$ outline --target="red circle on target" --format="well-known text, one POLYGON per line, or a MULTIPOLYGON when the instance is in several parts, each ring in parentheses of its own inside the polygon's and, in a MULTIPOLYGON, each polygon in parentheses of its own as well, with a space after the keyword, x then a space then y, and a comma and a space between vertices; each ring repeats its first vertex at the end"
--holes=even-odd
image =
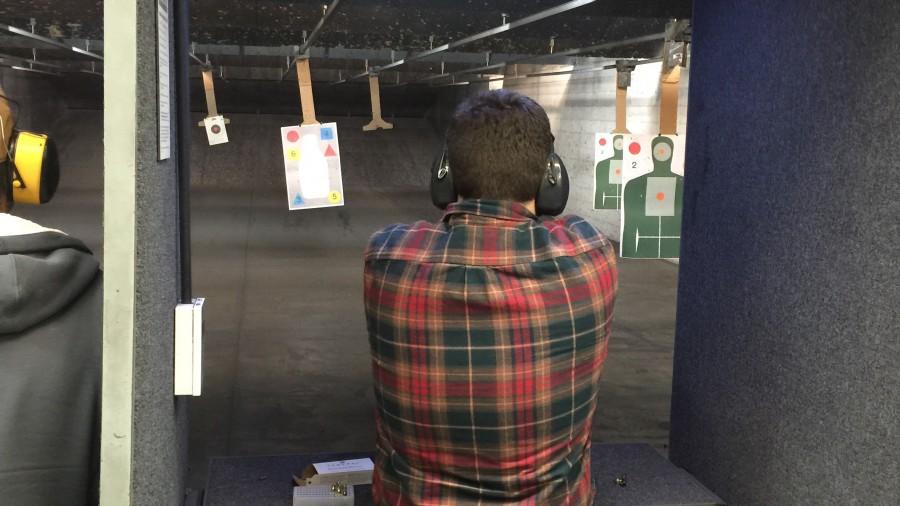
POLYGON ((605 138, 600 138, 599 141, 599 145, 604 146, 605 146, 607 142, 605 138))
POLYGON ((298 141, 299 137, 299 135, 297 131, 291 131, 288 132, 286 137, 289 142, 294 142, 298 141))
POLYGON ((656 200, 661 201, 665 200, 665 195, 663 192, 659 192, 656 196, 656 200))
POLYGON ((635 155, 639 154, 641 149, 640 144, 636 142, 632 142, 629 146, 629 150, 631 154, 635 155))

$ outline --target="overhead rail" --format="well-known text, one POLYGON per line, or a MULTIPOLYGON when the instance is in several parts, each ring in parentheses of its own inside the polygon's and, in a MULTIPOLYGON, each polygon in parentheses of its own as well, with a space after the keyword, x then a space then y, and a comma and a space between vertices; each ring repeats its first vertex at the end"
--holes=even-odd
POLYGON ((30 67, 26 67, 18 65, 8 65, 4 63, 0 63, 0 67, 6 67, 10 68, 14 70, 53 76, 60 76, 61 74, 57 72, 48 71, 37 69, 30 67))
POLYGON ((4 30, 10 33, 32 39, 60 49, 68 50, 102 61, 103 57, 86 49, 83 49, 76 46, 72 46, 51 38, 46 37, 9 25, 0 23, 0 30, 4 30))
POLYGON ((316 40, 324 27, 333 14, 335 13, 341 2, 341 0, 333 0, 331 4, 325 8, 323 15, 312 31, 300 47, 297 56, 294 57, 287 66, 287 70, 282 75, 282 80, 290 73, 298 59, 305 55, 309 49, 316 40))
POLYGON ((191 49, 188 56, 200 65, 205 68, 211 68, 211 63, 208 54, 205 56, 205 60, 201 60, 196 54, 196 43, 191 43, 191 49))
POLYGON ((489 38, 501 33, 546 19, 596 2, 598 0, 573 0, 511 22, 505 22, 498 26, 482 32, 424 51, 415 54, 383 66, 373 68, 345 79, 337 81, 331 84, 340 84, 358 79, 396 68, 405 64, 453 49, 470 43, 489 38))
POLYGON ((438 74, 406 82, 393 84, 385 87, 400 87, 408 85, 429 82, 434 80, 466 74, 474 74, 502 68, 506 66, 507 62, 499 62, 501 63, 492 64, 474 68, 469 68, 447 73, 438 74))
MULTIPOLYGON (((593 67, 577 68, 561 71, 552 71, 531 73, 520 75, 473 79, 465 81, 446 83, 434 86, 436 87, 462 86, 474 83, 492 82, 506 80, 522 79, 558 75, 562 75, 586 72, 593 72, 616 69, 616 64, 602 65, 604 66, 593 67)), ((638 60, 628 60, 634 65, 641 65, 660 62, 664 59, 661 57, 638 60)))
POLYGON ((2 53, 0 53, 0 61, 7 62, 19 62, 17 63, 10 63, 9 66, 20 65, 38 66, 56 70, 65 70, 65 67, 59 65, 26 58, 2 53))
MULTIPOLYGON (((491 65, 466 69, 399 84, 394 86, 402 86, 419 82, 434 80, 438 78, 475 74, 505 66, 528 62, 535 63, 544 60, 561 58, 608 49, 655 41, 664 41, 666 37, 665 31, 660 33, 645 35, 622 40, 567 50, 561 52, 527 56, 522 57, 491 65)), ((460 85, 460 83, 452 82, 443 85, 460 85)), ((489 82, 490 80, 476 80, 471 82, 489 82)), ((662 61, 659 57, 653 61, 662 61)), ((599 67, 592 70, 604 70, 599 67)), ((495 78, 491 80, 499 80, 501 78, 495 78)))
MULTIPOLYGON (((617 65, 615 63, 597 67, 574 68, 570 70, 560 71, 550 71, 526 74, 524 77, 528 78, 550 76, 601 71, 606 70, 616 69, 617 65)), ((635 65, 641 65, 660 62, 664 61, 662 57, 635 60, 631 60, 631 63, 635 65)))

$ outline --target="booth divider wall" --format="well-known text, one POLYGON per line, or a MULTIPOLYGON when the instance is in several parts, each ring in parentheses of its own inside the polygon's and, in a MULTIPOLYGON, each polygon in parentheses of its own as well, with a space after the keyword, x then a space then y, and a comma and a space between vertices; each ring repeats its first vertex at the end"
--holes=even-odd
MULTIPOLYGON (((186 466, 187 407, 184 399, 176 399, 173 394, 174 309, 179 297, 177 182, 174 144, 170 158, 159 162, 157 92, 157 0, 137 0, 133 2, 105 2, 104 7, 104 167, 104 350, 101 450, 101 504, 107 506, 180 505, 183 500, 186 466)), ((175 97, 173 91, 170 97, 174 143, 175 97)), ((172 62, 172 29, 175 20, 170 19, 169 45, 172 62)))
POLYGON ((900 373, 900 310, 900 178, 895 147, 900 143, 898 92, 900 88, 900 4, 887 0, 860 3, 796 1, 760 2, 697 0, 695 4, 680 280, 676 334, 670 458, 731 504, 900 504, 900 373))

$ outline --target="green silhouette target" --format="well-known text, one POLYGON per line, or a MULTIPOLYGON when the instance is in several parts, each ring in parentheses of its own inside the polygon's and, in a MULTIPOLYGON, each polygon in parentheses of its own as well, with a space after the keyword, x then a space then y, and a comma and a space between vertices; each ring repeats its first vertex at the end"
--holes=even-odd
POLYGON ((680 251, 683 198, 683 156, 684 139, 672 136, 635 136, 625 140, 623 160, 625 177, 624 183, 621 246, 620 256, 628 258, 678 258, 680 251))
POLYGON ((609 209, 614 210, 621 209, 623 166, 623 135, 617 134, 598 133, 595 137, 595 174, 594 209, 609 209))

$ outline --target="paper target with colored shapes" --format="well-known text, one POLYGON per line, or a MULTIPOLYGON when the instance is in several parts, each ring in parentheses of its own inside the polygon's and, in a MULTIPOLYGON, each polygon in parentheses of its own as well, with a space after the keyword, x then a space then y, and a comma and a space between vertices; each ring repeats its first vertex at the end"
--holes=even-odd
POLYGON ((625 258, 677 258, 680 253, 681 218, 683 202, 684 148, 685 136, 630 135, 625 138, 623 161, 623 183, 620 255, 625 258))
POLYGON ((335 122, 317 125, 289 126, 281 128, 281 135, 289 210, 339 206, 344 205, 344 200, 337 128, 335 122))

